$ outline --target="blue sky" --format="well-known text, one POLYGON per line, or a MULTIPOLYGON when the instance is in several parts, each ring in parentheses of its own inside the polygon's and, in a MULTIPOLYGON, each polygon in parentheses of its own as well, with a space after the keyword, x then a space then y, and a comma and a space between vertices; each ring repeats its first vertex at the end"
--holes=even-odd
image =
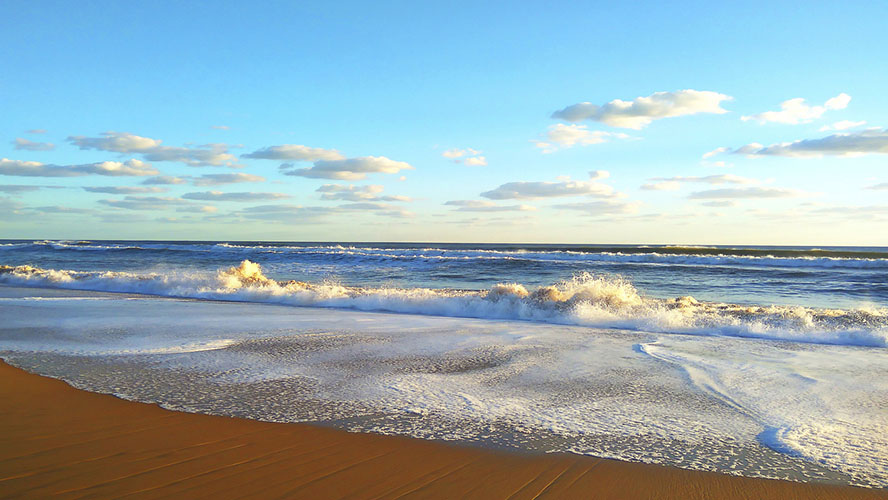
POLYGON ((207 4, 9 1, 0 5, 5 35, 0 51, 0 211, 0 238, 84 238, 469 241, 633 243, 888 245, 888 67, 885 2, 766 2, 720 7, 707 2, 643 2, 608 5, 565 3, 269 2, 207 4))

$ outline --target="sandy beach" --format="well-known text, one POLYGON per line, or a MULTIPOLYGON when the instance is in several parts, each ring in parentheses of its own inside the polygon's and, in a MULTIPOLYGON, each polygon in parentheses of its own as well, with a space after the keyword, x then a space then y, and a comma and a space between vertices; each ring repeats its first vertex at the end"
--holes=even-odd
POLYGON ((816 484, 755 479, 564 454, 543 455, 505 453, 397 437, 357 434, 300 424, 280 424, 167 411, 154 405, 125 401, 115 397, 77 390, 58 380, 36 376, 0 362, 0 421, 4 430, 0 442, 0 496, 7 498, 118 498, 132 496, 146 498, 387 498, 410 497, 441 498, 739 498, 827 499, 888 498, 885 491, 816 484))

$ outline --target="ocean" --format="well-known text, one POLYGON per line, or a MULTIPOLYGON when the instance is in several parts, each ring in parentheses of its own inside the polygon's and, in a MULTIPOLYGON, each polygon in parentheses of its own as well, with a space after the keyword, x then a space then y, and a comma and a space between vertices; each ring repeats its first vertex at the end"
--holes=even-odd
POLYGON ((888 488, 888 248, 622 245, 577 245, 0 240, 0 355, 10 363, 91 390, 180 410, 288 422, 313 422, 347 429, 547 452, 569 452, 753 476, 888 488))

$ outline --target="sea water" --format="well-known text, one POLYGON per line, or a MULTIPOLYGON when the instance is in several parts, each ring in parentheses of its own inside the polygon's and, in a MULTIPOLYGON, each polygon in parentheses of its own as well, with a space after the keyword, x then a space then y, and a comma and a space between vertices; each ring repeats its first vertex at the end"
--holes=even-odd
POLYGON ((867 248, 773 248, 448 245, 4 241, 0 257, 0 354, 12 363, 92 390, 181 410, 287 422, 315 422, 355 430, 550 452, 563 451, 746 475, 886 487, 888 483, 888 302, 888 250, 867 248))

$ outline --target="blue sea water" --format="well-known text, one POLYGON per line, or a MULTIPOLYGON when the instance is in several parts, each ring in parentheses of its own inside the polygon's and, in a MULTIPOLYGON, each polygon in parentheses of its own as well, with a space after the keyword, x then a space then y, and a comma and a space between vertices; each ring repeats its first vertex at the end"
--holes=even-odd
POLYGON ((475 443, 547 452, 570 452, 753 476, 888 488, 888 248, 340 243, 1 240, 0 245, 0 357, 20 367, 66 380, 78 387, 179 410, 288 422, 315 422, 353 430, 475 443))
POLYGON ((335 282, 346 286, 486 290, 499 283, 518 283, 530 288, 551 285, 583 273, 609 277, 619 276, 631 282, 643 295, 658 298, 692 296, 699 300, 745 304, 845 308, 868 306, 888 307, 888 247, 821 247, 589 245, 396 243, 191 242, 187 241, 56 241, 0 240, 0 264, 11 266, 28 265, 48 269, 101 272, 105 271, 146 272, 212 271, 235 265, 245 259, 261 264, 265 275, 280 281, 335 282))

